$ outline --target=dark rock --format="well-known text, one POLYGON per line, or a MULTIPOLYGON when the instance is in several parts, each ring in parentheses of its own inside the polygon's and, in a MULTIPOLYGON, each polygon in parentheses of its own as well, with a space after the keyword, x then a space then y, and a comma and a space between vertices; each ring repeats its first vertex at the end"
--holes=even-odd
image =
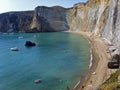
POLYGON ((113 69, 118 69, 119 67, 119 63, 115 61, 110 61, 112 62, 108 62, 108 68, 113 69))
POLYGON ((111 58, 114 60, 116 60, 120 65, 120 55, 116 54, 111 58))
POLYGON ((36 46, 36 44, 30 41, 26 41, 25 46, 29 47, 34 46, 36 46))
POLYGON ((115 59, 119 60, 120 59, 120 55, 116 54, 113 56, 113 59, 115 59))

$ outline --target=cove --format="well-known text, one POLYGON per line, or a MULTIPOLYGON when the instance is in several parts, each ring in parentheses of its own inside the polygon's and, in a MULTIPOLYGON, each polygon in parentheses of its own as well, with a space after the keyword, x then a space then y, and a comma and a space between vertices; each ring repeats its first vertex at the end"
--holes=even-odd
POLYGON ((68 86, 69 88, 73 88, 75 84, 79 81, 83 74, 88 68, 89 64, 90 53, 90 49, 89 42, 85 39, 79 35, 75 34, 68 33, 62 32, 57 32, 53 33, 27 33, 0 34, 0 85, 0 90, 66 90, 68 86), (24 46, 25 42, 29 40, 35 42, 37 45, 33 47, 28 48, 24 46), (15 52, 10 50, 11 47, 15 47, 15 46, 19 48, 19 51, 15 52), (42 81, 41 83, 37 84, 33 83, 35 82, 33 81, 37 79, 41 79, 42 81))

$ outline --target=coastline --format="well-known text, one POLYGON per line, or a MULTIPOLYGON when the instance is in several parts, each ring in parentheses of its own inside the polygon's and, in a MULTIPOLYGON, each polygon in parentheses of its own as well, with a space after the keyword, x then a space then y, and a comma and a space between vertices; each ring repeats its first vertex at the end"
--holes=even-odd
POLYGON ((109 60, 111 57, 110 53, 107 53, 106 51, 108 48, 107 42, 106 44, 103 39, 99 37, 95 36, 92 36, 92 33, 88 32, 84 32, 80 31, 79 32, 71 31, 67 31, 71 33, 79 34, 90 42, 91 48, 90 53, 92 53, 92 58, 90 60, 90 65, 92 61, 92 64, 90 68, 87 69, 89 70, 85 72, 87 73, 85 73, 83 78, 74 86, 76 87, 72 89, 75 90, 90 90, 90 86, 91 85, 92 85, 92 89, 91 90, 95 90, 98 89, 99 86, 106 80, 110 77, 110 75, 116 70, 112 70, 107 68, 107 64, 109 60))

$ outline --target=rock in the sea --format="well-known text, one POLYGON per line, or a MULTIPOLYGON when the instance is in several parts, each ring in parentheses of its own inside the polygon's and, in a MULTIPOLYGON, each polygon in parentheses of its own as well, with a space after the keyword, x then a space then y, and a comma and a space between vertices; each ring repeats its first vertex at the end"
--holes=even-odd
POLYGON ((29 47, 34 46, 36 46, 36 44, 30 41, 26 41, 25 46, 29 47))

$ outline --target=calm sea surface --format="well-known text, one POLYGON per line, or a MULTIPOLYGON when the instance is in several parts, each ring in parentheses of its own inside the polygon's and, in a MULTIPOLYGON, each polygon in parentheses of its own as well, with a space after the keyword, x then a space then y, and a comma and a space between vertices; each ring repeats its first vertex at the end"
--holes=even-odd
POLYGON ((80 80, 80 77, 83 73, 88 68, 89 64, 89 55, 90 57, 89 50, 89 45, 88 41, 83 38, 79 35, 67 33, 60 33, 36 33, 27 34, 23 33, 13 34, 0 34, 0 90, 67 90, 67 86, 73 88, 76 83, 80 80), (26 40, 29 40, 37 43, 37 46, 29 48, 25 47, 24 45, 26 40), (10 48, 13 47, 18 47, 20 51, 11 51, 10 48), (37 79, 41 79, 42 81, 41 83, 37 84, 33 83, 35 82, 33 81, 37 79))

